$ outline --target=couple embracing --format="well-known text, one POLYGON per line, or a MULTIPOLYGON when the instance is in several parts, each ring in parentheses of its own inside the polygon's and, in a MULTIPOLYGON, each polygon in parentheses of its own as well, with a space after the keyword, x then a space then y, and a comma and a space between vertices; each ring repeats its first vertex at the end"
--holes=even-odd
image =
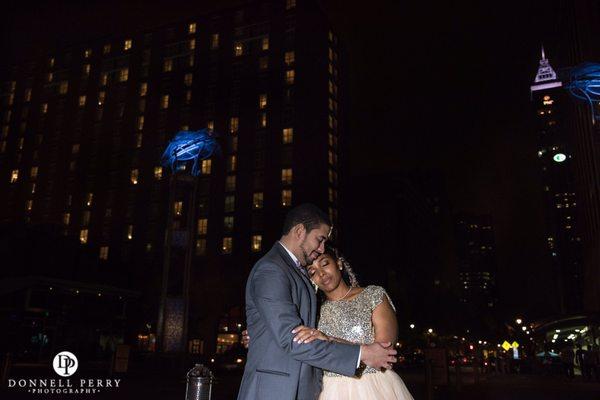
POLYGON ((289 211, 285 218, 282 237, 265 256, 256 263, 249 276, 246 288, 246 305, 248 357, 237 400, 386 400, 390 399, 413 400, 399 376, 391 370, 396 353, 392 346, 396 339, 397 325, 393 304, 383 288, 376 286, 359 287, 353 272, 347 262, 334 249, 324 246, 331 232, 332 225, 325 213, 314 205, 302 204, 289 211), (319 312, 317 295, 323 297, 319 312))

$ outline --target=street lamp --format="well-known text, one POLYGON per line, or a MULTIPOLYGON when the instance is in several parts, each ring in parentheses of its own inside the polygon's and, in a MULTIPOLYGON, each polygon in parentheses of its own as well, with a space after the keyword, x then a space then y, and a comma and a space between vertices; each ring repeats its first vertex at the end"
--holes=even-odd
POLYGON ((428 331, 429 334, 432 334, 433 333, 433 329, 431 328, 429 328, 428 331))
POLYGON ((522 319, 520 318, 518 318, 514 321, 519 325, 522 323, 522 319))
POLYGON ((409 325, 410 329, 414 329, 415 328, 415 324, 412 323, 409 325))

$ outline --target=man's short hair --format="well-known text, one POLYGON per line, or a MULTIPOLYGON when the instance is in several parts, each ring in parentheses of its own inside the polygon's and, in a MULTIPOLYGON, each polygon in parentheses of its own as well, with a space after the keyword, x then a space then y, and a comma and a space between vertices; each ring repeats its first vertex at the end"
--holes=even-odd
POLYGON ((289 233, 293 227, 299 224, 303 225, 307 232, 307 233, 317 228, 322 224, 327 225, 331 227, 332 225, 328 215, 316 206, 310 203, 304 203, 292 208, 286 215, 283 226, 282 234, 285 235, 289 233))

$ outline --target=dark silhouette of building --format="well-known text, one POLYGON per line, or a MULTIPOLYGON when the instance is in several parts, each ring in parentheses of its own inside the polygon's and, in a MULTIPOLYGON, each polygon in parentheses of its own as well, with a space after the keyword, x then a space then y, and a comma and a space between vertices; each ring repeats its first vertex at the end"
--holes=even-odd
MULTIPOLYGON (((563 102, 560 108, 564 121, 564 128, 572 143, 573 163, 575 190, 583 260, 582 276, 583 286, 583 307, 588 311, 597 313, 600 309, 600 159, 600 138, 599 123, 592 124, 593 118, 589 104, 571 99, 568 103, 563 102)), ((558 73, 560 80, 566 80, 568 69, 586 61, 597 62, 600 58, 600 49, 597 38, 600 33, 600 3, 592 0, 586 0, 575 2, 562 0, 545 5, 553 10, 554 19, 547 19, 544 41, 553 45, 552 58, 558 73)))
MULTIPOLYGON (((338 222, 338 145, 343 126, 342 48, 317 2, 257 1, 242 6, 121 37, 107 37, 50 52, 46 57, 14 67, 2 86, 0 153, 0 220, 5 223, 46 224, 59 227, 63 236, 79 239, 82 252, 95 255, 75 267, 82 270, 93 264, 99 271, 97 278, 142 291, 145 311, 138 317, 139 330, 147 326, 155 332, 163 259, 170 172, 159 164, 160 156, 171 137, 179 130, 211 129, 219 133, 222 153, 202 162, 196 201, 195 235, 183 244, 194 246, 189 334, 194 350, 211 354, 217 347, 217 334, 238 332, 243 324, 243 299, 246 276, 255 261, 280 237, 283 217, 291 206, 309 201, 328 211, 336 226, 338 222)), ((174 228, 184 223, 187 198, 182 197, 174 203, 174 228)))
POLYGON ((497 270, 496 249, 493 224, 491 215, 482 215, 478 216, 465 214, 455 216, 455 239, 460 291, 460 301, 471 314, 480 317, 482 312, 488 313, 497 306, 496 292, 496 276, 497 270))
POLYGON ((578 206, 575 186, 573 140, 567 116, 574 105, 560 77, 550 64, 542 47, 541 58, 539 68, 531 88, 532 101, 536 112, 539 140, 539 147, 537 153, 541 169, 542 183, 541 187, 544 193, 545 204, 547 247, 552 265, 550 269, 554 283, 558 306, 562 313, 575 312, 582 310, 583 287, 582 254, 577 210, 578 206))

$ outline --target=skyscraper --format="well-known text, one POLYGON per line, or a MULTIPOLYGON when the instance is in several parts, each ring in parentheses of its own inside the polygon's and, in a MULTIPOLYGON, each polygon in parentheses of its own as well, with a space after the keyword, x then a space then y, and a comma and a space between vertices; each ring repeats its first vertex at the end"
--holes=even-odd
POLYGON ((496 305, 496 291, 495 293, 497 267, 496 260, 495 238, 491 215, 476 216, 463 214, 455 216, 455 242, 459 277, 460 301, 474 313, 478 313, 493 309, 496 305))
POLYGON ((14 68, 2 87, 0 159, 1 220, 61 225, 64 235, 78 237, 84 252, 92 253, 101 270, 144 292, 149 312, 142 317, 151 325, 155 325, 169 194, 168 173, 158 162, 169 139, 179 130, 212 129, 220 134, 222 154, 202 162, 195 205, 189 205, 186 197, 175 194, 173 215, 175 228, 183 224, 187 207, 195 207, 195 234, 182 244, 194 246, 189 338, 204 342, 205 352, 216 349, 218 321, 232 321, 220 327, 225 334, 242 322, 244 283, 251 266, 280 235, 283 217, 290 207, 308 200, 327 210, 337 226, 338 214, 338 144, 343 125, 341 66, 343 59, 340 43, 316 2, 285 0, 256 2, 122 37, 109 37, 50 52, 46 57, 14 68))
POLYGON ((574 157, 572 132, 569 128, 568 116, 573 105, 562 79, 550 64, 542 47, 538 70, 531 88, 531 95, 536 114, 539 146, 537 150, 542 179, 541 189, 544 193, 545 222, 547 249, 550 254, 552 279, 555 283, 554 289, 557 295, 559 309, 563 313, 580 311, 582 307, 583 289, 583 281, 581 240, 578 221, 576 187, 574 173, 574 157))

